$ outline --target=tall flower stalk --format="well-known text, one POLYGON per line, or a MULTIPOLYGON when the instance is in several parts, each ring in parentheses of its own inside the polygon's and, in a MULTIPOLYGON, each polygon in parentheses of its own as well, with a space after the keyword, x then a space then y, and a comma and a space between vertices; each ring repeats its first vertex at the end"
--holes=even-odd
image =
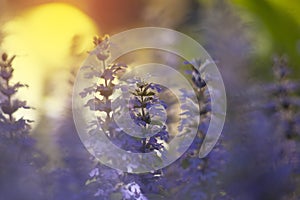
POLYGON ((269 92, 274 100, 270 101, 269 108, 273 108, 280 123, 279 122, 280 128, 287 139, 296 139, 300 137, 299 130, 300 130, 300 126, 297 122, 299 116, 300 98, 296 95, 300 88, 300 82, 291 80, 288 76, 291 72, 288 67, 287 58, 285 57, 275 57, 274 59, 273 72, 275 80, 273 84, 269 85, 269 92))
MULTIPOLYGON (((149 125, 153 124, 154 120, 152 115, 150 113, 150 109, 155 107, 155 105, 161 105, 166 109, 167 107, 165 103, 158 98, 158 93, 162 91, 162 89, 159 85, 152 83, 148 83, 144 81, 138 81, 136 84, 136 90, 131 92, 133 97, 130 100, 130 114, 135 123, 145 129, 147 129, 149 125)), ((157 150, 161 150, 163 147, 162 142, 167 142, 169 138, 169 134, 168 134, 166 125, 163 125, 163 122, 156 122, 162 125, 161 130, 152 136, 147 138, 148 137, 144 138, 140 141, 142 142, 141 152, 145 153, 150 151, 157 150), (161 142, 158 141, 161 140, 161 142)), ((157 115, 162 113, 156 112, 157 115)))
POLYGON ((13 63, 15 56, 10 57, 5 53, 3 53, 0 61, 0 149, 1 153, 0 160, 0 173, 1 177, 0 182, 1 187, 0 190, 1 198, 6 199, 44 199, 44 188, 41 188, 42 184, 41 177, 44 173, 43 167, 45 166, 47 159, 35 146, 35 140, 30 135, 30 120, 24 119, 23 117, 17 118, 15 114, 20 109, 30 109, 26 102, 15 98, 15 96, 20 88, 29 86, 19 83, 12 83, 13 71, 14 73, 13 63), (12 174, 17 174, 17 177, 12 177, 12 174), (23 183, 29 183, 25 186, 23 183))
MULTIPOLYGON (((93 85, 84 89, 80 94, 82 98, 91 97, 87 101, 85 106, 91 110, 97 112, 97 121, 91 122, 91 128, 89 132, 92 133, 99 129, 106 130, 105 132, 111 141, 123 149, 133 152, 138 152, 143 153, 156 150, 159 151, 164 149, 164 143, 168 141, 169 136, 166 126, 161 122, 157 121, 154 115, 156 114, 160 115, 162 110, 157 107, 166 107, 165 103, 158 98, 158 94, 163 90, 160 86, 156 84, 138 80, 135 80, 134 87, 129 100, 128 105, 118 105, 121 106, 128 106, 130 115, 134 123, 142 128, 146 133, 149 128, 153 126, 158 126, 162 128, 153 135, 149 136, 145 135, 143 139, 127 135, 117 124, 114 120, 113 116, 115 113, 112 107, 114 90, 122 89, 122 85, 116 85, 121 82, 116 80, 120 74, 126 70, 127 66, 123 64, 117 63, 107 64, 107 60, 110 56, 109 51, 110 41, 107 35, 101 38, 94 37, 95 50, 89 53, 95 55, 102 66, 101 71, 93 70, 85 75, 88 78, 94 78, 98 81, 93 85)), ((149 181, 156 173, 145 175, 136 175, 120 172, 117 170, 111 169, 99 163, 91 172, 86 184, 94 188, 98 188, 94 195, 108 200, 112 195, 122 195, 124 199, 147 199, 142 195, 142 191, 147 191, 146 186, 149 181), (136 192, 131 190, 135 188, 136 192)))
POLYGON ((0 115, 0 124, 1 136, 5 138, 24 140, 28 138, 30 127, 29 123, 32 121, 22 118, 17 119, 14 115, 20 108, 27 109, 31 109, 27 105, 26 101, 21 101, 17 99, 14 99, 14 97, 20 88, 24 87, 28 87, 27 85, 19 83, 12 84, 11 81, 13 75, 14 69, 12 63, 15 58, 15 55, 9 58, 7 54, 3 52, 0 64, 1 69, 0 70, 0 92, 1 96, 0 101, 0 106, 1 110, 0 115))

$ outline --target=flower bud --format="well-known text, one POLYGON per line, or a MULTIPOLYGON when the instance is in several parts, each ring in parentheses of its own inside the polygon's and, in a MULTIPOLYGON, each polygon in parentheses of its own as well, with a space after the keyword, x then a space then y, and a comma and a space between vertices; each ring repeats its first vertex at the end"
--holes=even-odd
POLYGON ((5 61, 7 60, 8 56, 6 53, 3 53, 2 56, 2 60, 5 61))

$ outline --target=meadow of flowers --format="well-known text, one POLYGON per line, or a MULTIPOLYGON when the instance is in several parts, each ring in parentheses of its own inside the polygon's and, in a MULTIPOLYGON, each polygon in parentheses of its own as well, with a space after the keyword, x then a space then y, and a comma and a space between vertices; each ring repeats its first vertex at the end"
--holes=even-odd
MULTIPOLYGON (((138 52, 119 58, 113 63, 108 62, 111 46, 120 44, 111 43, 109 35, 96 36, 89 39, 93 47, 82 54, 74 57, 93 58, 90 65, 82 65, 85 80, 93 80, 94 84, 84 88, 78 93, 72 92, 81 63, 74 62, 65 80, 63 109, 56 116, 49 116, 34 105, 30 105, 19 95, 20 91, 30 91, 32 86, 14 79, 14 74, 19 70, 15 63, 20 56, 10 52, 1 52, 0 63, 0 200, 161 200, 166 199, 177 200, 300 200, 300 102, 299 45, 300 37, 296 42, 292 39, 299 36, 291 33, 290 39, 281 39, 280 33, 272 37, 268 50, 258 47, 261 39, 256 33, 257 29, 246 23, 249 16, 238 13, 235 6, 247 5, 251 13, 257 16, 272 34, 274 22, 252 3, 245 1, 228 2, 224 1, 209 3, 205 1, 191 1, 190 12, 181 20, 170 23, 171 28, 191 36, 205 47, 219 68, 226 89, 227 103, 226 121, 221 136, 212 151, 205 158, 199 158, 199 151, 207 132, 212 115, 211 97, 208 86, 199 70, 206 64, 200 55, 192 60, 185 60, 164 52, 149 50, 138 52), (136 64, 145 59, 160 60, 178 70, 192 87, 192 91, 181 89, 180 96, 176 96, 169 88, 136 75, 123 81, 122 76, 133 69, 136 64), (101 162, 116 154, 110 148, 101 148, 101 157, 100 161, 90 153, 95 146, 105 146, 105 142, 98 140, 99 130, 116 146, 128 152, 156 155, 136 166, 141 160, 131 160, 124 170, 115 169, 101 162), (168 166, 159 169, 155 168, 164 158, 174 136, 174 130, 187 137, 192 129, 198 131, 192 143, 182 155, 168 166), (89 122, 86 131, 89 137, 84 144, 76 128, 72 104, 74 96, 84 103, 84 108, 94 116, 89 122), (41 118, 36 123, 27 114, 32 110, 40 112, 41 118), (44 148, 45 142, 41 133, 50 135, 52 146, 44 148), (134 127, 119 127, 129 119, 134 123, 134 127), (145 173, 133 173, 135 168, 152 169, 145 173), (129 118, 114 118, 115 115, 122 115, 126 110, 129 114, 129 118), (128 134, 127 130, 135 130, 144 138, 128 134), (122 100, 126 93, 128 102, 122 100), (193 106, 198 106, 199 110, 194 111, 193 106), (192 92, 196 93, 196 99, 193 98, 192 92), (17 114, 21 110, 24 115, 17 114)), ((278 29, 293 24, 273 9, 269 14, 278 17, 278 29)), ((143 25, 160 25, 171 16, 166 16, 156 24, 156 16, 152 16, 153 21, 144 22, 143 25)), ((122 166, 130 158, 111 160, 112 165, 122 166)), ((270 1, 262 1, 259 7, 267 9, 270 1)), ((77 47, 75 39, 70 49, 77 47)), ((184 148, 184 144, 179 143, 178 149, 184 148)), ((0 39, 5 41, 6 32, 0 39)), ((300 33, 299 28, 295 28, 295 33, 300 33)))

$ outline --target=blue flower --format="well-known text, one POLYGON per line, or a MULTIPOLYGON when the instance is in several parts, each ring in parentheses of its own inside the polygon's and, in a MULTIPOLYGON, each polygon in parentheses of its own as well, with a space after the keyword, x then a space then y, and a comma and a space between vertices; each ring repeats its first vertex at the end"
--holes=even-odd
POLYGON ((152 90, 156 90, 159 94, 162 90, 162 87, 158 84, 151 83, 149 86, 152 90))

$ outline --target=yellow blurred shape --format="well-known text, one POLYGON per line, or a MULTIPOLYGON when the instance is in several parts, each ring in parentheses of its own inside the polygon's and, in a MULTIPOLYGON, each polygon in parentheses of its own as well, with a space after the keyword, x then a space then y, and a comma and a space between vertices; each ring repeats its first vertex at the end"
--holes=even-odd
POLYGON ((76 55, 84 53, 92 48, 92 37, 98 33, 97 27, 89 17, 77 8, 67 4, 59 3, 52 3, 42 5, 29 9, 7 22, 4 26, 4 32, 6 35, 3 42, 2 48, 11 55, 16 53, 17 57, 14 63, 15 69, 14 82, 20 81, 29 85, 29 89, 21 90, 20 95, 22 99, 28 100, 30 106, 37 107, 37 111, 31 112, 29 118, 26 110, 26 114, 20 111, 20 115, 26 115, 27 118, 38 120, 39 111, 52 112, 47 114, 54 116, 59 115, 58 111, 63 107, 64 100, 52 98, 45 100, 43 97, 46 92, 44 87, 46 80, 56 80, 58 77, 66 80, 57 80, 53 90, 62 91, 62 88, 67 80, 68 72, 73 65, 80 65, 80 60, 76 59, 76 55), (72 47, 76 47, 75 51, 72 47))

